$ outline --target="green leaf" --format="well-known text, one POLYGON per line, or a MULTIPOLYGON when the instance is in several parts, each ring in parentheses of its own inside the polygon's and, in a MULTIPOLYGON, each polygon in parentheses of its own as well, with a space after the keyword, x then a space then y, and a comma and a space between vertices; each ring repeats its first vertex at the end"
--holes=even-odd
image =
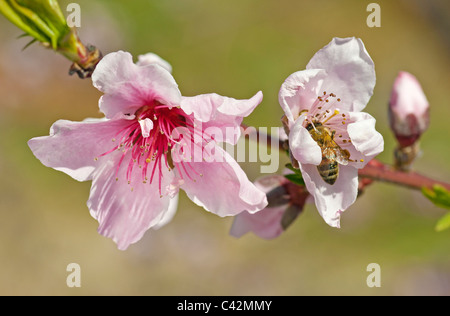
POLYGON ((46 37, 32 27, 15 11, 13 9, 8 1, 4 0, 0 0, 0 13, 2 13, 11 22, 28 34, 42 42, 44 42, 47 40, 46 37))
POLYGON ((31 36, 41 42, 50 45, 54 50, 58 50, 61 46, 67 34, 68 34, 72 31, 68 26, 66 21, 57 1, 55 0, 0 0, 0 12, 8 18, 11 22, 31 36))
POLYGON ((295 184, 305 186, 305 182, 304 181, 300 170, 293 167, 294 166, 290 163, 289 163, 284 166, 295 173, 286 175, 284 177, 295 184))
POLYGON ((305 183, 301 174, 289 174, 284 176, 284 177, 295 184, 305 186, 305 183))
POLYGON ((19 15, 23 16, 25 21, 27 20, 32 23, 35 28, 40 31, 40 34, 45 37, 51 42, 53 49, 57 49, 57 45, 58 35, 54 31, 38 14, 27 7, 21 5, 14 0, 10 0, 12 6, 19 15))
POLYGON ((443 216, 437 223, 435 227, 435 229, 437 232, 441 232, 449 228, 450 228, 450 212, 449 212, 443 216))
POLYGON ((289 163, 285 165, 286 168, 292 171, 296 174, 300 174, 301 176, 301 174, 300 170, 294 167, 293 166, 291 163, 289 163))
POLYGON ((422 193, 432 202, 436 205, 443 208, 450 209, 450 191, 446 190, 445 188, 437 184, 432 187, 432 189, 424 187, 422 189, 422 193))

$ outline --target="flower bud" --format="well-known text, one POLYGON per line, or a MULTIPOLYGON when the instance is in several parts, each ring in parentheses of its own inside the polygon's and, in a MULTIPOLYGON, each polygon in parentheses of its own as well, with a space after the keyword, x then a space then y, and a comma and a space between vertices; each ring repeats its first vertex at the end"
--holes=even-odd
POLYGON ((428 128, 429 122, 429 104, 425 95, 418 81, 414 76, 407 72, 400 72, 397 77, 394 83, 389 104, 389 115, 390 125, 399 143, 400 148, 411 146, 418 140, 423 132, 428 128))
POLYGON ((41 42, 44 46, 52 49, 61 54, 74 63, 69 74, 78 73, 80 77, 89 77, 95 66, 101 58, 101 53, 93 47, 85 47, 79 39, 75 29, 68 26, 65 18, 56 0, 0 0, 0 13, 4 15, 7 19, 23 31, 34 39, 28 45, 36 41, 41 42))
POLYGON ((57 51, 59 43, 70 31, 63 14, 56 0, 25 0, 21 1, 13 0, 0 0, 0 12, 14 24, 30 36, 57 51))

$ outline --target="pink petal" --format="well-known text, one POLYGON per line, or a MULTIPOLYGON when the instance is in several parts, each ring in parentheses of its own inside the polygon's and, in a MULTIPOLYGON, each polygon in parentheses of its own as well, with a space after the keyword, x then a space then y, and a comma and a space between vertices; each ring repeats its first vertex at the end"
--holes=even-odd
MULTIPOLYGON (((122 153, 119 152, 110 154, 98 160, 99 165, 93 174, 93 180, 89 199, 87 203, 91 214, 99 223, 98 232, 105 237, 112 238, 120 250, 125 250, 131 244, 140 240, 146 231, 150 228, 159 225, 164 219, 169 209, 170 197, 166 196, 160 197, 159 184, 158 178, 151 183, 143 183, 141 169, 134 170, 130 184, 126 181, 127 164, 123 163, 119 169, 116 181, 116 173, 117 165, 122 153)), ((173 177, 173 173, 163 167, 163 176, 161 185, 163 189, 169 184, 173 177)))
POLYGON ((302 126, 302 123, 305 117, 301 116, 295 123, 292 128, 289 135, 289 144, 291 152, 295 159, 302 164, 309 164, 318 165, 322 160, 322 154, 321 150, 316 141, 314 141, 307 129, 302 126))
POLYGON ((172 220, 175 215, 178 208, 179 196, 177 193, 173 198, 170 198, 170 201, 168 209, 158 223, 151 228, 153 229, 159 229, 167 224, 172 220))
POLYGON ((95 158, 111 149, 115 145, 112 141, 116 133, 130 123, 126 120, 112 120, 108 121, 100 119, 92 119, 81 122, 73 122, 65 120, 60 120, 53 124, 50 131, 50 135, 31 139, 28 144, 34 154, 45 166, 50 167, 65 173, 79 181, 86 181, 92 179, 92 173, 97 165, 95 158))
POLYGON ((391 108, 400 119, 405 120, 408 115, 412 114, 419 117, 425 115, 429 108, 429 104, 420 84, 415 76, 407 72, 402 71, 397 76, 394 83, 390 101, 391 108))
POLYGON ((128 52, 119 51, 105 56, 97 66, 92 76, 93 83, 96 88, 105 93, 101 98, 99 104, 101 110, 107 118, 113 118, 117 113, 130 114, 134 114, 136 110, 144 105, 148 105, 155 101, 165 104, 176 106, 181 102, 181 94, 174 79, 168 71, 157 64, 153 64, 143 67, 138 66, 133 63, 132 56, 128 52))
POLYGON ((229 234, 238 238, 251 231, 258 236, 265 239, 272 239, 278 237, 283 231, 281 224, 282 218, 286 209, 286 205, 282 207, 266 208, 254 214, 251 214, 245 211, 239 214, 235 217, 229 234))
MULTIPOLYGON (((288 205, 270 208, 268 207, 256 213, 252 214, 245 211, 235 216, 230 232, 231 235, 238 238, 251 231, 261 238, 268 239, 273 239, 280 235, 283 231, 281 224, 282 218, 287 206, 288 205)), ((283 176, 277 175, 271 175, 269 176, 261 177, 255 181, 255 186, 266 193, 279 186, 287 180, 283 176)))
POLYGON ((296 72, 289 76, 282 85, 279 94, 279 102, 290 123, 290 127, 299 116, 299 113, 303 110, 309 110, 311 106, 317 98, 321 91, 320 91, 323 81, 326 76, 326 71, 319 69, 310 69, 296 72))
POLYGON ((403 147, 409 146, 414 143, 429 126, 430 117, 429 113, 430 107, 427 99, 418 80, 412 74, 405 72, 400 72, 395 80, 389 104, 389 119, 391 128, 400 144, 403 147))
POLYGON ((342 109, 349 111, 360 111, 365 107, 373 93, 376 80, 374 66, 374 64, 363 43, 360 39, 352 37, 353 38, 334 38, 330 43, 315 54, 306 67, 308 69, 322 69, 326 70, 328 77, 324 81, 321 90, 336 94, 342 101, 342 109))
POLYGON ((356 201, 358 189, 358 176, 357 169, 350 166, 339 165, 339 176, 335 183, 332 185, 327 184, 320 176, 316 166, 308 164, 304 165, 299 165, 308 191, 314 196, 316 206, 320 214, 328 225, 339 228, 340 226, 340 214, 356 201))
POLYGON ((172 66, 167 61, 163 59, 159 56, 153 53, 146 53, 148 54, 140 55, 138 57, 138 62, 135 64, 142 67, 152 64, 157 64, 159 65, 171 73, 172 73, 172 66))
POLYGON ((180 186, 192 201, 205 209, 222 217, 235 215, 243 211, 254 213, 262 209, 267 206, 267 199, 265 193, 257 188, 248 178, 237 162, 227 153, 217 146, 215 146, 216 156, 222 159, 222 161, 205 162, 191 162, 190 165, 196 171, 190 173, 192 180, 185 177, 185 183, 180 186))
POLYGON ((218 142, 227 142, 235 145, 240 136, 240 125, 244 117, 248 116, 262 101, 263 95, 259 92, 249 100, 239 100, 214 94, 207 94, 190 97, 182 97, 181 107, 188 115, 193 114, 194 118, 203 126, 200 128, 209 134, 214 134, 214 139, 218 142))

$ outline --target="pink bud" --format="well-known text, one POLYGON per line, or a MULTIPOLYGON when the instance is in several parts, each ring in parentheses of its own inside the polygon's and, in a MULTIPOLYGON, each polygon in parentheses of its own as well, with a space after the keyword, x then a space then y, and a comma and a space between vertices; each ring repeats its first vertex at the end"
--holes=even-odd
POLYGON ((429 104, 425 95, 418 81, 414 76, 407 72, 400 72, 397 77, 394 83, 389 104, 389 118, 391 127, 401 147, 410 146, 416 142, 424 131, 428 128, 429 122, 429 104))

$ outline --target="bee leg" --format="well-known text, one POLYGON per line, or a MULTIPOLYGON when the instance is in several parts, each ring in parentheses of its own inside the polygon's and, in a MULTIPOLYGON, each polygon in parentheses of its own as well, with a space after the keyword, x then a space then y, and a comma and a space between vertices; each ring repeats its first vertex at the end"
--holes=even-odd
POLYGON ((334 140, 334 137, 336 133, 336 130, 332 130, 331 135, 332 140, 334 140))

